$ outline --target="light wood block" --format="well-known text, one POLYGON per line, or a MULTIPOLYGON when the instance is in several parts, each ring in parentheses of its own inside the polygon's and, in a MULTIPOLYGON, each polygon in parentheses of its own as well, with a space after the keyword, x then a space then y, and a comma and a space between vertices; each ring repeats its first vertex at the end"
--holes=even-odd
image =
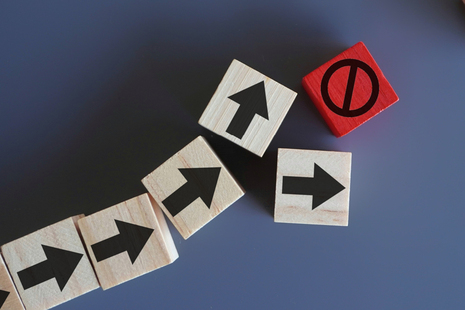
POLYGON ((340 137, 348 133, 398 101, 398 97, 363 42, 359 42, 353 46, 304 77, 302 81, 303 86, 335 136, 340 137))
POLYGON ((1 250, 8 268, 26 309, 43 310, 58 305, 99 287, 97 280, 80 238, 77 227, 77 220, 84 215, 79 215, 59 222, 28 235, 2 246, 1 250))
POLYGON ((278 157, 276 190, 275 211, 275 222, 290 223, 348 226, 350 185, 351 165, 351 153, 344 152, 321 151, 290 149, 278 149, 278 157))
POLYGON ((5 264, 2 257, 0 257, 0 310, 24 310, 24 308, 17 291, 15 287, 5 264))
POLYGON ((261 157, 266 150, 296 97, 296 93, 237 60, 233 60, 207 107, 199 120, 199 124, 228 139, 261 157))
POLYGON ((245 194, 243 190, 217 156, 203 137, 199 136, 142 180, 145 186, 180 233, 186 239, 206 224, 238 199, 245 194))
POLYGON ((169 264, 179 257, 169 230, 162 212, 156 203, 146 193, 79 220, 79 226, 91 260, 96 271, 99 282, 104 290, 122 283, 169 264))

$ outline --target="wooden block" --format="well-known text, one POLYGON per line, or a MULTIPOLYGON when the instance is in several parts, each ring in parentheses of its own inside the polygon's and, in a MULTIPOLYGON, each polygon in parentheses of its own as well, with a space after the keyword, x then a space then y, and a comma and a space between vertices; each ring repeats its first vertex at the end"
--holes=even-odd
POLYGON ((340 137, 351 131, 393 104, 399 99, 366 47, 363 43, 359 42, 303 78, 302 83, 309 96, 318 109, 335 136, 340 137))
POLYGON ((36 310, 47 309, 72 299, 99 287, 97 280, 80 238, 77 227, 77 220, 84 215, 79 215, 59 222, 28 235, 2 246, 3 256, 26 309, 32 309, 36 310))
POLYGON ((272 80, 266 76, 234 59, 200 119, 199 124, 228 139, 261 157, 264 153, 285 117, 297 94, 293 91, 272 80))
POLYGON ((178 254, 162 212, 156 203, 150 199, 148 194, 144 194, 86 217, 79 220, 79 226, 90 257, 101 285, 104 290, 122 283, 169 264, 178 258, 178 254))
POLYGON ((17 291, 15 287, 5 264, 1 256, 0 257, 0 310, 24 310, 24 308, 17 291))
POLYGON ((180 233, 186 239, 206 224, 238 199, 245 194, 243 190, 217 156, 203 137, 199 136, 142 180, 145 186, 180 233))
POLYGON ((275 209, 275 222, 309 224, 333 225, 344 226, 348 225, 350 183, 351 161, 351 153, 323 151, 288 149, 278 149, 278 158, 275 209))

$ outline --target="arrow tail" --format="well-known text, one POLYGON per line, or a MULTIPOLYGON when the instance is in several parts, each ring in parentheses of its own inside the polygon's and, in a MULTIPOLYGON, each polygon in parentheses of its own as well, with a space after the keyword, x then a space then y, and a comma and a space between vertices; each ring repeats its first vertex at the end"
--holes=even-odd
POLYGON ((169 196, 164 200, 162 202, 163 204, 168 210, 173 217, 175 216, 199 197, 199 193, 192 190, 192 184, 185 183, 177 190, 169 196))
POLYGON ((126 251, 125 247, 122 243, 120 234, 119 234, 112 237, 92 245, 91 246, 97 262, 99 262, 126 251))
POLYGON ((37 285, 54 278, 54 273, 50 262, 47 260, 30 267, 18 272, 18 276, 23 287, 25 291, 26 290, 37 285))
POLYGON ((306 195, 312 195, 314 194, 312 190, 309 189, 314 188, 315 180, 312 178, 301 177, 297 177, 283 176, 283 185, 282 192, 283 194, 306 195))
POLYGON ((245 113, 243 111, 243 106, 240 106, 239 109, 234 116, 227 129, 226 128, 226 132, 240 139, 242 139, 242 138, 247 130, 252 121, 255 114, 245 113))

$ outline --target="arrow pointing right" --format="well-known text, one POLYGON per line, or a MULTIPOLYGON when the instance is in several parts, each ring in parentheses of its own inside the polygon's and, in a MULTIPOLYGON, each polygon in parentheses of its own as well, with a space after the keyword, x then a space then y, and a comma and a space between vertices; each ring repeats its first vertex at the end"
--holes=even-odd
POLYGON ((134 263, 150 237, 154 230, 154 229, 141 226, 121 221, 115 219, 119 234, 92 245, 91 246, 97 261, 98 262, 127 251, 127 252, 133 265, 134 263))
POLYGON ((10 292, 5 291, 1 290, 0 291, 0 309, 1 309, 6 300, 10 293, 10 292))
POLYGON ((313 195, 312 210, 316 208, 323 203, 346 188, 336 180, 319 166, 315 162, 314 167, 314 178, 302 177, 297 177, 283 176, 282 193, 284 194, 307 195, 313 195))
POLYGON ((42 245, 44 251, 47 258, 47 260, 37 264, 18 272, 19 279, 24 289, 25 290, 51 279, 55 278, 62 292, 78 264, 83 256, 82 254, 60 249, 48 246, 42 245))
POLYGON ((268 120, 268 113, 264 82, 262 81, 228 97, 230 99, 239 104, 240 106, 226 130, 226 132, 242 140, 242 138, 256 114, 268 120))

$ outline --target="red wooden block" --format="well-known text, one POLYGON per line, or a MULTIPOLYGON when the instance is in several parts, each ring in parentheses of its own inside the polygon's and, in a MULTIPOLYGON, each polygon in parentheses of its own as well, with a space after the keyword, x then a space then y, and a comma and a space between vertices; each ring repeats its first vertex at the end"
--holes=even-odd
POLYGON ((359 42, 304 77, 302 81, 303 86, 334 134, 338 137, 345 135, 391 105, 398 101, 398 97, 380 69, 364 44, 359 42))

